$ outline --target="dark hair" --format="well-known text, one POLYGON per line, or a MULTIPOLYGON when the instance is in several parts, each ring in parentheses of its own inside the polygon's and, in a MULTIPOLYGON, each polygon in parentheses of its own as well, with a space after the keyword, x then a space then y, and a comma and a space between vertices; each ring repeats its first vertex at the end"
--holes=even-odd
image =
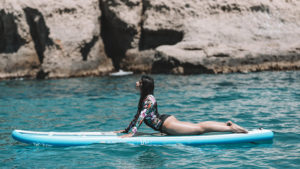
POLYGON ((140 82, 141 88, 140 86, 141 90, 140 98, 138 106, 138 112, 140 112, 141 111, 143 107, 142 108, 143 104, 143 100, 150 94, 153 95, 154 91, 154 82, 153 78, 149 77, 151 76, 143 75, 141 78, 140 82))

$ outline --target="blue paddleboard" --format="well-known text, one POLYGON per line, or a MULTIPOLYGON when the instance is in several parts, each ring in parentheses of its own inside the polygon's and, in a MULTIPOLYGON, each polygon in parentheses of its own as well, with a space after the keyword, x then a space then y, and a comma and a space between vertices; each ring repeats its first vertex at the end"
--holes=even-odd
POLYGON ((126 138, 119 138, 120 134, 118 134, 111 132, 42 132, 19 130, 14 130, 12 133, 12 137, 16 140, 25 143, 37 145, 67 146, 76 146, 93 144, 102 143, 126 143, 140 145, 145 145, 143 144, 152 145, 177 144, 197 145, 210 144, 225 144, 240 143, 253 142, 270 141, 273 139, 274 133, 270 130, 260 129, 250 131, 246 134, 232 133, 224 134, 216 134, 218 133, 200 135, 184 136, 166 136, 155 134, 147 134, 139 136, 126 138))

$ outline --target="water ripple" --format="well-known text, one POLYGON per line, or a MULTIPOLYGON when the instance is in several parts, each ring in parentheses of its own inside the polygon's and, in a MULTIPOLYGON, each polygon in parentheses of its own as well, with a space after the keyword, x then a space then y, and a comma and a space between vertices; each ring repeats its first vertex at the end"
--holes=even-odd
MULTIPOLYGON (((89 146, 58 148, 26 145, 15 141, 9 136, 13 129, 23 129, 45 131, 108 131, 124 129, 128 124, 135 114, 139 96, 134 86, 140 75, 135 75, 124 77, 100 77, 45 80, 41 81, 35 80, 22 80, 0 81, 0 163, 3 168, 136 168, 299 168, 300 147, 299 143, 300 135, 300 71, 294 72, 270 72, 243 74, 213 75, 194 75, 186 76, 164 75, 153 75, 156 82, 155 95, 157 99, 159 112, 162 114, 166 113, 174 115, 181 120, 196 122, 211 120, 222 121, 232 120, 249 129, 253 129, 261 127, 275 131, 275 136, 273 144, 249 144, 189 146, 183 145, 151 146, 138 146, 123 144, 108 144, 104 145, 98 144, 89 146)), ((149 128, 142 126, 140 130, 152 132, 149 128)))

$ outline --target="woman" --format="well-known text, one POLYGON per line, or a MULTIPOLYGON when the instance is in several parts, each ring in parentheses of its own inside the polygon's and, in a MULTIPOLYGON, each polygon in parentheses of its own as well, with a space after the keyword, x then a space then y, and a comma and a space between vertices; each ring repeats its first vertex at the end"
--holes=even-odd
POLYGON ((195 124, 196 123, 185 122, 177 120, 174 116, 164 114, 162 115, 159 114, 157 108, 157 103, 153 95, 154 87, 154 81, 151 77, 143 75, 140 81, 136 82, 136 87, 140 92, 140 99, 138 105, 138 110, 134 118, 129 125, 125 130, 116 131, 116 133, 127 133, 131 131, 130 133, 122 136, 123 137, 130 137, 134 136, 137 132, 137 130, 142 123, 145 122, 145 124, 157 131, 170 135, 197 135, 202 134, 208 132, 226 132, 243 133, 247 133, 247 130, 230 121, 225 123, 210 121, 202 122, 195 124))

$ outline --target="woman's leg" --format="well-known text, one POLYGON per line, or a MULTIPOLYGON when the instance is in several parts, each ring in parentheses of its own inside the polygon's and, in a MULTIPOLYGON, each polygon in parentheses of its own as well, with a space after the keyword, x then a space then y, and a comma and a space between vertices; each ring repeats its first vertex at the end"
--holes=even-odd
POLYGON ((177 120, 174 116, 171 116, 167 118, 163 124, 162 128, 162 132, 171 135, 197 135, 203 133, 200 130, 199 126, 195 124, 187 122, 182 122, 177 120))
POLYGON ((172 135, 195 135, 202 134, 208 132, 230 132, 243 133, 247 133, 247 130, 246 130, 230 121, 226 123, 217 122, 211 121, 202 122, 197 124, 186 122, 178 121, 174 116, 170 116, 172 117, 167 118, 163 125, 162 130, 166 133, 172 135))
POLYGON ((226 125, 226 123, 211 121, 204 121, 206 122, 201 122, 197 124, 199 127, 203 129, 203 133, 210 132, 233 132, 233 130, 230 126, 226 125))
POLYGON ((203 122, 196 124, 198 125, 205 130, 203 131, 206 132, 226 132, 243 133, 247 133, 247 130, 246 130, 240 126, 230 121, 226 122, 226 123, 211 121, 205 121, 207 122, 203 122))

